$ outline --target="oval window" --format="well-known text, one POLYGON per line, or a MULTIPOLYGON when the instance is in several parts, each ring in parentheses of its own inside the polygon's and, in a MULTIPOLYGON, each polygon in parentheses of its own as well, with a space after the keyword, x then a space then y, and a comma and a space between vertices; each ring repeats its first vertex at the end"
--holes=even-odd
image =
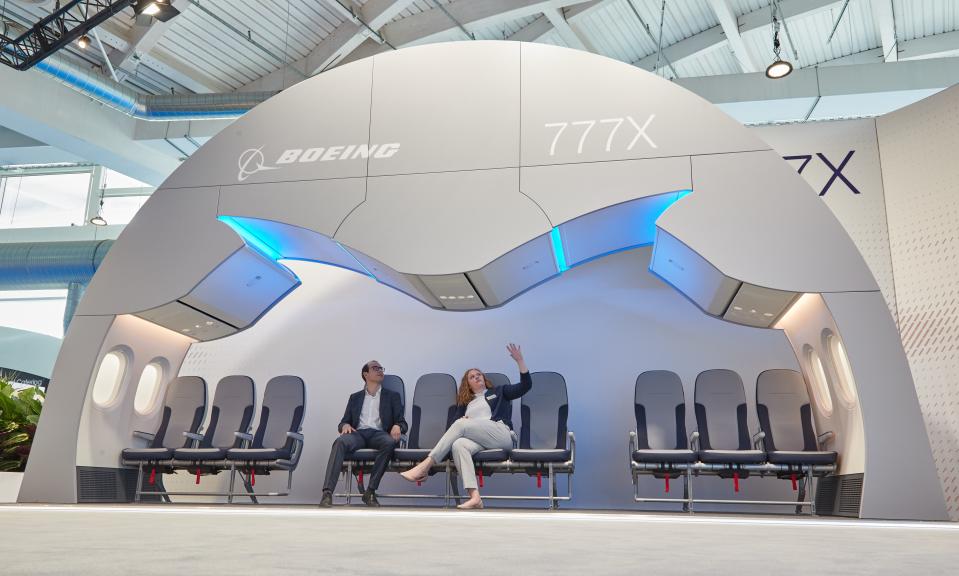
POLYGON ((144 368, 140 376, 134 401, 134 407, 137 413, 144 415, 148 414, 154 411, 164 372, 161 361, 153 361, 144 368))
POLYGON ((92 396, 94 402, 97 406, 104 407, 109 406, 116 398, 126 369, 127 359, 125 354, 117 349, 106 354, 100 364, 93 387, 92 396))
POLYGON ((805 351, 808 373, 810 374, 811 386, 815 402, 825 416, 831 415, 833 410, 833 405, 826 375, 822 362, 818 354, 812 347, 807 345, 805 351))
POLYGON ((857 401, 857 396, 855 382, 847 354, 839 337, 830 332, 826 336, 826 341, 836 373, 838 381, 839 396, 845 405, 850 408, 856 407, 857 401))

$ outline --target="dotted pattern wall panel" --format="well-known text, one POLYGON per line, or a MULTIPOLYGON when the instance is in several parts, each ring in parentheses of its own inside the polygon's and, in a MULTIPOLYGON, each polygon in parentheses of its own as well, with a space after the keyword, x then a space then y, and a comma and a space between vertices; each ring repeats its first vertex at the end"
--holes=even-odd
POLYGON ((758 135, 795 167, 832 211, 854 242, 875 277, 894 319, 898 318, 889 241, 879 150, 874 119, 857 120, 756 127, 758 135))
POLYGON ((959 157, 959 89, 954 87, 904 109, 881 118, 877 122, 886 194, 892 257, 895 274, 901 333, 915 383, 950 514, 954 520, 959 520, 959 320, 959 157))

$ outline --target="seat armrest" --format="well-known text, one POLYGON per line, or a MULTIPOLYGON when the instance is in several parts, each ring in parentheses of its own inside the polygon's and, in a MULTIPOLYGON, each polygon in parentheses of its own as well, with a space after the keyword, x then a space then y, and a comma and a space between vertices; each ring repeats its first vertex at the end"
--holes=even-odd
POLYGON ((630 431, 628 434, 627 457, 627 468, 630 472, 632 469, 632 464, 633 452, 635 452, 637 443, 637 431, 630 431))
POLYGON ((138 431, 134 430, 132 434, 136 438, 142 439, 151 442, 155 439, 155 434, 143 431, 138 431))
POLYGON ((203 435, 198 433, 194 433, 185 431, 181 434, 189 439, 193 440, 193 447, 195 448, 199 447, 203 439, 203 435))
POLYGON ((825 450, 826 446, 830 443, 835 440, 835 433, 832 431, 827 431, 817 436, 817 442, 818 446, 821 451, 825 450))
POLYGON ((689 439, 689 445, 691 450, 698 452, 700 448, 699 447, 699 443, 700 433, 697 431, 693 431, 689 439))
POLYGON ((572 431, 568 431, 567 435, 568 441, 568 448, 570 451, 570 462, 575 462, 576 442, 574 433, 572 431))
POLYGON ((298 432, 287 431, 286 436, 293 439, 294 443, 290 460, 293 470, 297 467, 302 451, 305 439, 304 435, 298 432))
POLYGON ((245 432, 236 431, 233 435, 241 440, 241 448, 249 448, 252 444, 254 438, 252 434, 245 432))
POLYGON ((753 449, 760 450, 764 439, 766 435, 764 431, 759 431, 752 436, 753 449))

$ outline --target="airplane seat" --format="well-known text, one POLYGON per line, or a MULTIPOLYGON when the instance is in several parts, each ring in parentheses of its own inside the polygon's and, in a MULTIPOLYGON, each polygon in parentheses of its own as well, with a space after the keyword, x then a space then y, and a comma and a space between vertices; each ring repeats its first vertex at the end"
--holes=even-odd
POLYGON ((705 464, 715 464, 723 466, 715 472, 721 477, 732 477, 737 480, 748 476, 750 472, 741 465, 762 464, 766 458, 764 451, 752 447, 747 420, 747 405, 742 380, 735 371, 724 369, 705 370, 697 376, 695 384, 695 412, 698 430, 698 459, 705 464))
POLYGON ((173 471, 171 466, 174 452, 177 448, 188 448, 193 442, 192 437, 199 432, 206 412, 207 400, 206 382, 202 378, 194 376, 180 376, 170 382, 165 393, 160 422, 155 432, 134 431, 133 435, 148 442, 147 446, 142 448, 126 448, 121 451, 121 463, 126 466, 136 466, 138 471, 135 498, 138 502, 143 486, 143 471, 145 465, 151 464, 150 484, 158 483, 162 492, 162 480, 156 477, 157 466, 162 466, 161 473, 173 471))
POLYGON ((235 475, 239 474, 243 480, 246 491, 255 502, 255 473, 268 474, 273 470, 288 471, 286 490, 267 494, 271 496, 287 496, 292 486, 293 473, 297 466, 303 450, 305 439, 301 432, 305 413, 305 384, 300 377, 289 375, 272 377, 266 385, 258 424, 254 434, 234 433, 237 438, 243 440, 244 446, 227 450, 226 459, 231 461, 230 501, 232 501, 235 475))
POLYGON ((216 461, 224 459, 229 448, 240 448, 242 441, 234 432, 248 433, 254 412, 255 394, 253 380, 247 376, 231 375, 220 380, 214 393, 209 424, 201 437, 192 437, 194 446, 178 448, 174 451, 174 467, 191 469, 204 465, 213 465, 216 461))
POLYGON ((834 464, 837 460, 837 452, 821 450, 821 443, 828 434, 817 437, 807 390, 802 375, 795 370, 775 369, 762 372, 757 379, 756 399, 760 428, 765 434, 763 440, 769 463, 801 466, 805 465, 834 464))

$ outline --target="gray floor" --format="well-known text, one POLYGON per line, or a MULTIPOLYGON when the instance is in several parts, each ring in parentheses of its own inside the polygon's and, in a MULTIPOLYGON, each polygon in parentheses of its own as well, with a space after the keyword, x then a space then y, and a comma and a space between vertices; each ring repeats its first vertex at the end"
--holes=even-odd
POLYGON ((0 575, 126 574, 350 574, 546 574, 738 574, 959 574, 959 524, 842 521, 827 519, 672 514, 432 510, 339 508, 324 511, 311 507, 254 506, 38 506, 0 505, 0 575))

